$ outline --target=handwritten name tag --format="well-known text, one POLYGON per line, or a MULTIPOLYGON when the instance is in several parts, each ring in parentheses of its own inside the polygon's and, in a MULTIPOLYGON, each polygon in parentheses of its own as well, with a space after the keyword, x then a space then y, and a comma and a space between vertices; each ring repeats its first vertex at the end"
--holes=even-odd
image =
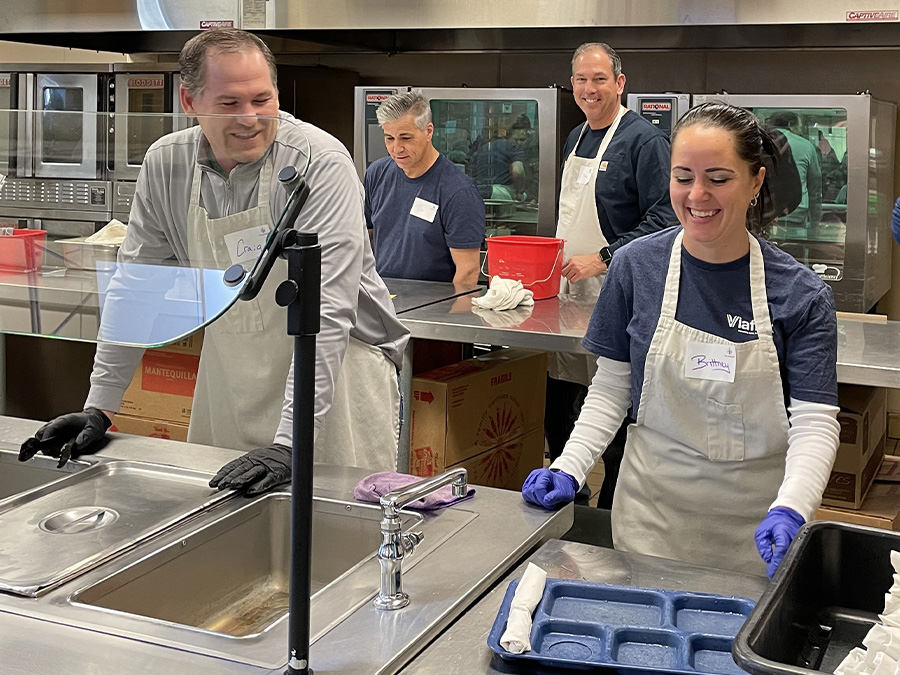
POLYGON ((581 185, 585 185, 589 183, 593 177, 594 169, 592 166, 581 166, 577 178, 577 183, 581 185))
POLYGON ((254 261, 261 255, 270 231, 267 226, 258 226, 224 235, 224 241, 233 264, 237 264, 254 261))
POLYGON ((685 377, 689 378, 729 382, 734 382, 737 357, 734 345, 728 344, 715 344, 696 342, 689 342, 685 349, 685 377))
POLYGON ((423 199, 416 197, 410 210, 410 214, 431 223, 433 222, 438 209, 438 205, 423 199))

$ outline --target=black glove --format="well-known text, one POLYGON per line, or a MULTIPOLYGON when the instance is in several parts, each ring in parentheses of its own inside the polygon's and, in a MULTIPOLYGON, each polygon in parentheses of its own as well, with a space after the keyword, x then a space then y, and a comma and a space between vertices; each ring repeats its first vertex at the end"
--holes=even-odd
POLYGON ((77 457, 94 444, 104 438, 106 430, 113 424, 102 410, 87 407, 83 412, 72 413, 55 418, 40 428, 33 437, 27 439, 21 446, 18 459, 23 462, 29 460, 39 451, 46 455, 59 458, 57 468, 63 467, 72 456, 77 457))
POLYGON ((209 486, 220 490, 231 489, 244 490, 246 495, 251 496, 259 494, 291 479, 291 448, 280 444, 274 443, 268 447, 255 449, 223 466, 211 480, 209 486))

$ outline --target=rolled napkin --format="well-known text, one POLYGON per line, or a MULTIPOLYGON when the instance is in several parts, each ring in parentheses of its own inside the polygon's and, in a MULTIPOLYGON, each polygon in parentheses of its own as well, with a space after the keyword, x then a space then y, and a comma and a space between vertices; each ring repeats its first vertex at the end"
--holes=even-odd
POLYGON ((521 282, 494 276, 490 282, 489 288, 485 295, 472 299, 472 305, 483 309, 506 310, 511 309, 520 305, 527 306, 534 304, 533 292, 524 288, 521 282))
POLYGON ((506 628, 500 639, 500 645, 509 652, 519 654, 531 650, 530 635, 532 624, 532 615, 543 594, 547 572, 532 563, 529 563, 522 578, 519 582, 511 603, 506 628))
POLYGON ((866 650, 858 647, 852 649, 837 667, 834 672, 834 675, 855 675, 859 672, 859 668, 865 664, 866 650))
POLYGON ((883 652, 895 660, 900 659, 900 628, 875 624, 867 634, 863 640, 863 644, 870 653, 883 652))
MULTIPOLYGON (((393 491, 423 480, 423 477, 395 472, 386 471, 372 474, 364 478, 354 487, 353 494, 355 499, 360 501, 377 503, 381 497, 393 491)), ((474 488, 469 487, 466 496, 458 498, 452 495, 452 486, 448 485, 434 491, 423 498, 407 504, 408 508, 420 510, 436 510, 469 499, 474 496, 475 492, 474 488)))

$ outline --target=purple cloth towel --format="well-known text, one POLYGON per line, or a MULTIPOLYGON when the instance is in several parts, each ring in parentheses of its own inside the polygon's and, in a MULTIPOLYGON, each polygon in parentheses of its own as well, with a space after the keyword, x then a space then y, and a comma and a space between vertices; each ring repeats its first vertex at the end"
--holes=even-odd
MULTIPOLYGON (((360 501, 377 503, 381 497, 393 491, 425 479, 421 477, 395 472, 386 471, 372 474, 361 480, 354 488, 353 492, 354 498, 360 501)), ((427 495, 423 498, 407 504, 408 508, 423 510, 432 510, 442 508, 472 498, 475 493, 474 488, 469 487, 466 496, 459 498, 455 498, 452 493, 452 487, 447 485, 427 495)))

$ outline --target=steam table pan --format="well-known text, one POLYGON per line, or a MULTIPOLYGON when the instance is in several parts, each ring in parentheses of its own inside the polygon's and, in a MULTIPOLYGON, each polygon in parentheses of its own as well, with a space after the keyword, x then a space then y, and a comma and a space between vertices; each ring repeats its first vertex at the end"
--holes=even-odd
POLYGON ((0 507, 0 591, 35 597, 127 550, 183 520, 229 497, 228 493, 209 489, 207 474, 177 468, 132 461, 111 461, 94 465, 77 473, 3 501, 0 507))
POLYGON ((733 638, 753 608, 755 603, 745 598, 678 591, 658 590, 561 579, 548 579, 543 596, 534 613, 531 635, 532 650, 521 654, 508 653, 499 644, 519 580, 514 580, 509 586, 488 638, 488 647, 507 661, 579 669, 609 668, 625 672, 705 673, 738 674, 743 672, 733 661, 731 651, 733 638))

